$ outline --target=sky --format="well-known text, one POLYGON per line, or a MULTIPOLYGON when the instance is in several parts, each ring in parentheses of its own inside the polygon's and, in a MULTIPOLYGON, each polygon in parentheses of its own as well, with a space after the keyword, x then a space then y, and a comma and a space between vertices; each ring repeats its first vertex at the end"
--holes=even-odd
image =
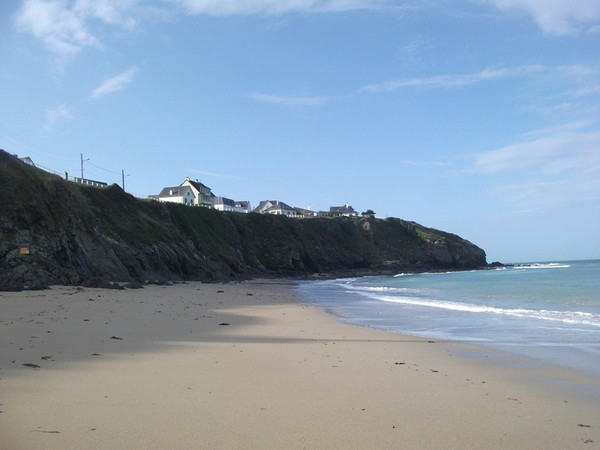
POLYGON ((124 177, 126 191, 142 198, 183 182, 186 177, 202 181, 218 196, 257 203, 269 199, 321 211, 348 203, 358 211, 374 210, 379 218, 398 217, 459 235, 486 250, 488 261, 517 262, 600 258, 600 0, 25 0, 0 2, 0 149, 26 157, 45 168, 79 177, 83 160, 84 177, 121 185, 124 177))

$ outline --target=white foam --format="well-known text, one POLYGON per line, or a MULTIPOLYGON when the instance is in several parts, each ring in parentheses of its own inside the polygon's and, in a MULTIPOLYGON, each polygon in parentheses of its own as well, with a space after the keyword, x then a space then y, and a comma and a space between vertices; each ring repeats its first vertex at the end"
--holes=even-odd
POLYGON ((567 268, 571 267, 571 266, 567 264, 555 263, 533 263, 531 264, 522 264, 516 265, 515 264, 514 269, 548 269, 563 268, 567 268))
POLYGON ((554 321, 577 325, 584 325, 600 327, 600 314, 589 313, 574 311, 534 310, 526 309, 506 309, 482 305, 421 298, 393 296, 373 295, 371 298, 386 302, 428 307, 457 311, 475 313, 482 313, 502 315, 525 318, 554 321))
POLYGON ((351 291, 355 291, 364 295, 369 296, 373 292, 395 293, 402 294, 418 294, 424 292, 418 289, 402 288, 391 287, 377 286, 361 286, 347 285, 343 285, 344 288, 351 291))

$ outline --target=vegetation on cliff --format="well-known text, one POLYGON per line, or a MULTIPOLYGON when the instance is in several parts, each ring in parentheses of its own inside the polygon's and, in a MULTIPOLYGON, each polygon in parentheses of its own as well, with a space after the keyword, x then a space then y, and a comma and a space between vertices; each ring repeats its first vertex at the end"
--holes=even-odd
POLYGON ((457 270, 481 267, 486 264, 484 251, 460 237, 399 219, 351 218, 290 219, 282 216, 229 213, 203 208, 138 199, 124 192, 116 184, 104 189, 79 185, 25 164, 0 150, 0 289, 36 288, 50 284, 79 284, 91 279, 116 281, 175 280, 217 280, 262 275, 304 276, 314 274, 341 275, 423 270, 457 270))

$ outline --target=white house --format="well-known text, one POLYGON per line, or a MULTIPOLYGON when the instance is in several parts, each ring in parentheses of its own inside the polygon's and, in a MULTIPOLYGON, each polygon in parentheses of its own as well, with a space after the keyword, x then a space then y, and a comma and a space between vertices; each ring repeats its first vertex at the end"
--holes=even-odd
POLYGON ((330 214, 334 216, 338 216, 355 217, 359 214, 355 211, 353 207, 348 205, 349 204, 344 204, 344 206, 331 206, 330 209, 330 214))
POLYGON ((276 200, 267 200, 265 201, 261 201, 258 207, 254 209, 254 212, 265 214, 284 215, 288 217, 297 217, 297 209, 286 204, 286 203, 276 200))
POLYGON ((30 157, 18 157, 17 155, 13 155, 16 157, 20 160, 26 164, 36 167, 36 166, 30 157))
POLYGON ((227 211, 241 213, 247 213, 251 212, 251 207, 250 202, 246 201, 235 201, 231 199, 223 197, 215 196, 212 199, 212 204, 213 208, 222 211, 227 211))
POLYGON ((239 211, 240 212, 244 213, 248 213, 252 212, 252 207, 250 202, 248 201, 236 201, 236 207, 239 211))
POLYGON ((154 199, 163 202, 168 202, 179 203, 191 206, 194 205, 195 196, 190 186, 178 186, 176 187, 165 187, 158 196, 150 196, 154 199))
POLYGON ((194 205, 199 206, 211 207, 213 204, 213 199, 214 195, 209 187, 206 186, 202 183, 197 180, 193 181, 188 177, 186 177, 185 181, 179 186, 183 187, 187 186, 192 190, 194 197, 194 205))

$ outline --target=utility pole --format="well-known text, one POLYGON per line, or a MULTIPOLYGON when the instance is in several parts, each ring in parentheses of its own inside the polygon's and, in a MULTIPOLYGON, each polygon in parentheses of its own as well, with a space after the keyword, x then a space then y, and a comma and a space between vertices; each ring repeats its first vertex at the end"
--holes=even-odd
POLYGON ((124 169, 122 169, 122 188, 124 192, 125 190, 125 178, 126 176, 130 176, 130 174, 125 175, 124 173, 124 169))
POLYGON ((84 160, 83 158, 83 154, 81 152, 80 156, 81 160, 81 177, 82 181, 84 178, 84 171, 83 164, 85 161, 89 161, 89 158, 88 158, 84 160))

